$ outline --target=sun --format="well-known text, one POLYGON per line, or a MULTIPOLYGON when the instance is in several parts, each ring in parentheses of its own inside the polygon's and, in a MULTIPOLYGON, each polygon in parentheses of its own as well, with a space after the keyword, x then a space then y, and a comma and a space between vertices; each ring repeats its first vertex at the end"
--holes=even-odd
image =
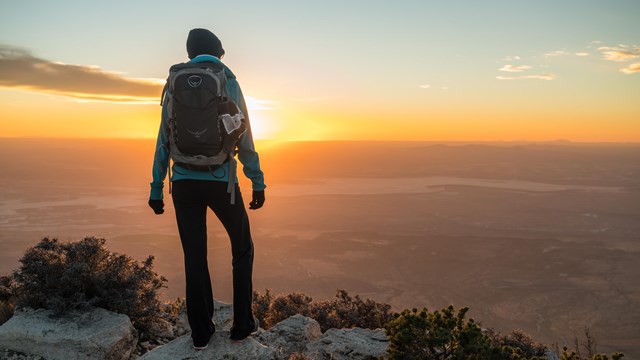
POLYGON ((262 113, 259 111, 252 110, 251 108, 248 108, 249 116, 253 138, 259 140, 263 140, 268 138, 267 134, 268 134, 269 130, 268 129, 268 125, 262 113))
POLYGON ((253 138, 259 140, 271 139, 275 132, 275 128, 273 123, 265 113, 273 109, 271 101, 258 99, 249 96, 245 96, 245 100, 249 116, 253 138))

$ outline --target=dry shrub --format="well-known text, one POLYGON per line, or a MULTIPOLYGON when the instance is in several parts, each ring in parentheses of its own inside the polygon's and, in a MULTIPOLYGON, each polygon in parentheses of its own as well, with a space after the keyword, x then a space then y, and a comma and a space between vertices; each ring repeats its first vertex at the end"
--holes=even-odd
POLYGON ((254 292, 253 312, 265 329, 269 328, 295 314, 300 314, 314 319, 318 321, 323 331, 333 328, 349 328, 356 327, 373 329, 382 328, 393 316, 390 305, 378 303, 370 299, 363 300, 357 295, 352 297, 344 290, 338 290, 335 298, 323 301, 314 301, 311 297, 301 293, 294 293, 275 296, 267 289, 264 294, 254 292))
POLYGON ((158 275, 153 268, 154 257, 150 256, 141 264, 130 257, 110 252, 105 247, 105 239, 88 237, 76 242, 62 243, 55 239, 44 238, 35 246, 27 250, 20 260, 21 266, 7 280, 3 280, 4 286, 0 287, 0 297, 3 289, 12 294, 18 307, 42 308, 54 310, 57 314, 76 309, 80 310, 97 307, 128 315, 136 328, 144 332, 157 318, 161 311, 161 304, 158 298, 158 290, 165 285, 166 279, 158 275))

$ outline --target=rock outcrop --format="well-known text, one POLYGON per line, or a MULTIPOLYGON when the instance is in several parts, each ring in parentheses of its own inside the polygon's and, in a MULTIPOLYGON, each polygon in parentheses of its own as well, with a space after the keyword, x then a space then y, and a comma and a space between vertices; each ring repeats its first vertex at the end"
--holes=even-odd
POLYGON ((322 336, 321 328, 318 322, 311 318, 297 314, 277 324, 270 329, 259 334, 256 338, 261 343, 275 349, 280 358, 288 359, 291 354, 295 352, 304 352, 308 344, 322 336))
POLYGON ((49 310, 25 310, 17 311, 14 316, 0 327, 0 348, 36 355, 52 360, 111 359, 127 359, 135 348, 137 341, 137 334, 130 321, 128 316, 111 312, 100 308, 95 308, 85 312, 74 311, 59 317, 49 310))
POLYGON ((351 329, 329 329, 318 339, 312 342, 307 345, 304 354, 314 359, 351 360, 373 360, 385 355, 388 345, 388 341, 383 329, 372 330, 359 328, 351 329))
POLYGON ((233 324, 233 304, 225 303, 220 301, 214 300, 214 321, 217 330, 229 330, 233 324))
POLYGON ((256 334, 240 342, 229 340, 229 330, 233 321, 233 305, 215 301, 215 313, 216 333, 211 339, 207 349, 200 351, 194 350, 190 334, 179 336, 189 330, 185 314, 170 322, 160 320, 149 332, 161 338, 150 343, 148 339, 137 345, 137 335, 127 316, 97 308, 87 312, 74 312, 61 316, 55 316, 49 310, 29 310, 19 311, 8 321, 0 327, 0 348, 29 355, 15 359, 36 359, 40 357, 53 360, 98 359, 114 359, 172 360, 176 359, 279 360, 288 359, 292 353, 301 353, 311 359, 354 360, 376 359, 385 355, 387 347, 387 339, 383 329, 372 330, 356 328, 352 329, 331 329, 323 334, 317 320, 300 315, 295 315, 282 321, 266 331, 262 329, 256 334))
POLYGON ((235 342, 229 339, 229 331, 217 331, 209 342, 208 349, 197 351, 193 349, 193 344, 190 335, 185 335, 153 350, 143 355, 139 360, 166 360, 187 359, 230 360, 234 359, 241 360, 276 360, 276 354, 275 350, 260 343, 251 337, 239 342, 235 342))
POLYGON ((230 340, 228 330, 220 330, 221 325, 210 341, 207 349, 202 351, 194 351, 190 335, 185 335, 164 345, 159 346, 143 355, 139 360, 207 359, 272 360, 287 359, 293 353, 302 353, 313 359, 321 360, 326 359, 350 359, 361 360, 376 359, 385 355, 387 347, 387 339, 383 329, 373 330, 356 328, 352 329, 330 329, 323 335, 318 322, 313 319, 299 315, 295 315, 277 324, 267 331, 261 329, 257 334, 238 343, 230 340))
MULTIPOLYGON (((222 302, 214 299, 214 316, 213 320, 216 325, 216 331, 230 330, 233 323, 233 305, 228 303, 222 302)), ((190 331, 190 327, 188 321, 186 311, 185 311, 178 316, 178 317, 173 329, 175 336, 180 336, 190 331)))

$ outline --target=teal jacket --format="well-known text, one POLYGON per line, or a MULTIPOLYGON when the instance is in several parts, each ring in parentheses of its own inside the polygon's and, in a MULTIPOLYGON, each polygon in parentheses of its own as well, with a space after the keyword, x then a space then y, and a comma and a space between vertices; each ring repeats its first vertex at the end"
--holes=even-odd
MULTIPOLYGON (((156 144, 155 152, 152 170, 153 181, 151 182, 150 199, 155 200, 163 199, 163 188, 169 164, 169 157, 167 131, 168 127, 168 116, 165 102, 162 107, 161 122, 156 144)), ((263 190, 267 187, 264 182, 264 175, 260 167, 259 157, 254 145, 250 123, 249 128, 240 138, 237 145, 239 162, 243 165, 243 172, 252 182, 252 190, 263 190)), ((229 176, 229 163, 227 162, 212 172, 192 171, 173 164, 170 182, 185 179, 219 181, 228 182, 229 176)), ((228 93, 249 121, 248 113, 243 95, 235 76, 228 67, 223 64, 227 78, 226 87, 228 93)), ((219 58, 209 55, 199 55, 190 62, 202 62, 209 61, 222 64, 219 58)), ((237 183, 237 174, 235 178, 237 183)))

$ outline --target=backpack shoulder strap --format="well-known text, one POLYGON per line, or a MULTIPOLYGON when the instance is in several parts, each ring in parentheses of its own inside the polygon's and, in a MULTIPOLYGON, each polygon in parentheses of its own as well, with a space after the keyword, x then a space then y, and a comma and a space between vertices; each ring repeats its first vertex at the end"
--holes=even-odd
POLYGON ((176 72, 179 67, 187 63, 179 63, 171 66, 169 70, 169 74, 166 81, 161 94, 160 103, 161 107, 164 103, 165 97, 170 83, 171 75, 171 74, 176 72))
POLYGON ((166 81, 161 94, 160 103, 159 105, 162 106, 164 104, 164 100, 166 95, 167 88, 169 83, 169 79, 166 80, 168 81, 166 81))

